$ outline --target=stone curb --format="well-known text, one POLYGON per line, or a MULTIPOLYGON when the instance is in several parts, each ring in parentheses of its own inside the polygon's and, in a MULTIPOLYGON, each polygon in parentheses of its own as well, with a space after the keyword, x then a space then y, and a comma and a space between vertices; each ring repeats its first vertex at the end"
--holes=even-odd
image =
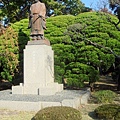
POLYGON ((91 93, 90 88, 88 88, 86 93, 83 95, 82 94, 80 101, 81 99, 80 103, 83 104, 87 104, 89 99, 91 95, 91 93))
POLYGON ((1 100, 0 98, 0 109, 8 109, 12 110, 25 111, 40 111, 38 110, 42 109, 46 107, 57 106, 65 106, 72 107, 76 109, 78 109, 80 105, 85 104, 87 104, 88 100, 90 96, 90 90, 87 90, 84 94, 77 96, 79 97, 75 97, 72 99, 66 98, 63 100, 59 102, 55 102, 54 100, 53 102, 47 101, 49 102, 45 101, 40 101, 34 102, 26 101, 28 102, 24 101, 16 101, 10 100, 12 101, 8 100, 1 100))

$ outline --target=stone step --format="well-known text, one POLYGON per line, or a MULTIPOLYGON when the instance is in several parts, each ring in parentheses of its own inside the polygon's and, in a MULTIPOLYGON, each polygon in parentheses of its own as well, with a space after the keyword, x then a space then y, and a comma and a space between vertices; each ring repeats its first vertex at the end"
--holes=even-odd
POLYGON ((72 107, 77 109, 83 104, 87 104, 88 100, 90 96, 90 90, 88 89, 84 89, 86 90, 64 90, 61 92, 59 92, 54 95, 45 96, 37 95, 26 95, 10 94, 13 92, 10 90, 0 91, 0 109, 8 109, 12 110, 27 111, 38 111, 46 107, 57 106, 67 106, 72 107))

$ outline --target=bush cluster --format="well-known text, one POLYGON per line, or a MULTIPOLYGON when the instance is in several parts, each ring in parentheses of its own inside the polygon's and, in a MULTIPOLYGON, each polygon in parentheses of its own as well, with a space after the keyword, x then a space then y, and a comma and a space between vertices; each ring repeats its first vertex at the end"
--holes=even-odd
POLYGON ((101 91, 97 91, 93 93, 93 95, 95 98, 98 104, 99 103, 104 103, 102 104, 107 103, 112 103, 115 98, 117 95, 116 93, 110 90, 99 90, 101 91))
POLYGON ((95 109, 96 116, 100 119, 111 120, 120 120, 120 105, 114 104, 105 104, 107 105, 102 105, 95 109))
MULTIPOLYGON (((45 37, 50 40, 52 47, 54 51, 54 58, 55 74, 55 78, 58 82, 62 82, 67 81, 68 86, 77 87, 84 87, 84 82, 91 82, 91 83, 96 81, 99 80, 99 70, 103 70, 105 71, 109 69, 111 65, 115 62, 115 57, 107 50, 103 48, 90 44, 91 43, 85 40, 87 39, 96 44, 96 43, 103 46, 110 48, 117 54, 120 54, 120 40, 119 42, 120 37, 120 33, 113 24, 109 23, 107 20, 107 16, 101 13, 97 12, 86 12, 76 16, 68 15, 64 15, 53 17, 48 18, 46 24, 47 22, 47 30, 45 30, 45 37)), ((31 31, 27 29, 28 23, 28 19, 24 19, 20 21, 15 23, 11 26, 14 31, 16 35, 8 34, 12 32, 6 32, 6 38, 3 36, 0 37, 0 45, 1 43, 0 49, 5 54, 2 56, 0 56, 0 60, 2 60, 2 63, 0 63, 0 67, 2 67, 2 71, 0 71, 2 76, 2 78, 7 79, 10 81, 12 81, 14 77, 16 72, 15 68, 17 68, 17 72, 22 74, 23 58, 23 50, 28 40, 30 40, 29 36, 30 32, 31 31), (4 56, 8 56, 9 57, 5 60, 4 56), (2 43, 6 42, 5 45, 2 43), (9 61, 7 61, 8 58, 9 61)), ((116 22, 117 19, 113 16, 108 16, 110 17, 112 21, 116 22)))
POLYGON ((45 108, 39 111, 38 112, 32 119, 33 120, 81 120, 82 119, 80 111, 79 111, 75 109, 70 107, 66 107, 62 106, 63 107, 59 106, 55 106, 57 107, 51 107, 45 108))
POLYGON ((12 81, 16 72, 18 72, 18 68, 19 60, 18 62, 19 56, 19 48, 17 38, 18 40, 18 35, 10 26, 1 37, 0 35, 0 69, 1 67, 0 72, 0 77, 1 75, 2 79, 5 79, 11 81, 12 81))
POLYGON ((1 78, 7 80, 11 82, 14 80, 15 76, 19 74, 19 75, 21 74, 23 70, 22 71, 23 61, 23 49, 24 49, 26 44, 29 39, 28 34, 29 36, 29 30, 27 30, 27 28, 28 20, 24 19, 19 22, 17 22, 13 24, 9 27, 7 29, 4 33, 4 34, 0 36, 0 68, 1 68, 0 72, 1 78))

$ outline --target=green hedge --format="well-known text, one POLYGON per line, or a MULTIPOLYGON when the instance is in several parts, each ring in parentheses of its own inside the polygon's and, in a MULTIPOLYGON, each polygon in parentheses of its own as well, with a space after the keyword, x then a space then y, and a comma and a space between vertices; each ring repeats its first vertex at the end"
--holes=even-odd
POLYGON ((98 119, 112 120, 120 120, 120 105, 116 104, 105 104, 107 105, 102 105, 95 109, 96 117, 97 115, 98 119))
POLYGON ((108 103, 112 103, 116 97, 118 95, 116 93, 110 90, 101 90, 97 91, 93 93, 93 97, 95 97, 97 103, 102 103, 103 104, 108 103))
MULTIPOLYGON (((116 54, 120 54, 120 39, 119 41, 120 36, 120 32, 116 29, 114 25, 107 21, 107 16, 102 13, 96 12, 85 12, 87 13, 82 13, 76 16, 68 15, 64 15, 53 17, 47 18, 47 30, 45 30, 45 37, 50 40, 52 47, 54 51, 55 65, 55 79, 59 82, 67 81, 68 85, 71 86, 80 87, 84 86, 84 81, 93 82, 99 80, 99 69, 107 70, 114 63, 115 59, 114 55, 110 54, 107 50, 103 48, 97 47, 88 43, 84 38, 86 38, 93 42, 95 42, 106 47, 111 48, 115 51, 116 54)), ((22 69, 23 59, 23 50, 29 39, 30 41, 30 31, 31 30, 27 29, 28 25, 28 19, 24 19, 11 25, 11 30, 12 28, 14 32, 8 31, 2 36, 0 36, 0 42, 1 46, 0 49, 4 54, 4 55, 9 57, 9 61, 12 66, 8 65, 8 61, 3 57, 5 56, 0 56, 0 60, 2 60, 2 65, 1 63, 2 70, 1 72, 2 78, 7 79, 11 81, 13 80, 16 73, 16 72, 21 73, 22 69), (15 57, 14 59, 18 62, 14 63, 13 57, 9 56, 6 52, 6 48, 12 55, 13 53, 15 57), (14 42, 12 47, 10 43, 14 42)), ((108 15, 115 23, 118 19, 112 15, 108 15)))
POLYGON ((37 113, 33 118, 32 120, 81 120, 82 119, 80 111, 77 110, 73 108, 69 107, 63 107, 65 106, 59 107, 61 106, 57 106, 55 107, 51 107, 45 108, 37 112, 37 113))

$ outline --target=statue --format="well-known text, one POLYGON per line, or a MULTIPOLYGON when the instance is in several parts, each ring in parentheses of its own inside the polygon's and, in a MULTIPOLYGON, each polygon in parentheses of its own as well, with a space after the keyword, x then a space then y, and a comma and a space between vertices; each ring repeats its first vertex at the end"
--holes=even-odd
POLYGON ((31 35, 32 40, 44 40, 44 29, 46 29, 46 19, 45 21, 46 9, 45 4, 40 2, 39 0, 34 0, 34 3, 31 5, 30 10, 29 20, 29 24, 28 28, 31 28, 31 32, 30 37, 31 35))

